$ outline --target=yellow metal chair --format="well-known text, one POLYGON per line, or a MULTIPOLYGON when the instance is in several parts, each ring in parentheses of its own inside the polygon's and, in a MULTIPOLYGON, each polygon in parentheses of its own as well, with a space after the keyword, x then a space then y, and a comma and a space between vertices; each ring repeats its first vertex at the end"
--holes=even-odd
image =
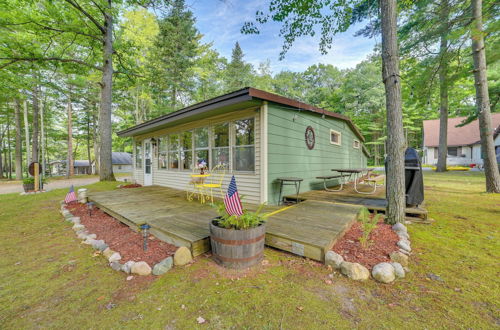
POLYGON ((214 167, 210 173, 209 182, 204 184, 203 183, 203 188, 207 190, 208 193, 209 191, 211 203, 212 202, 213 204, 213 190, 218 189, 220 193, 220 198, 224 198, 224 194, 222 188, 222 184, 225 176, 226 170, 226 166, 224 165, 218 165, 214 167))

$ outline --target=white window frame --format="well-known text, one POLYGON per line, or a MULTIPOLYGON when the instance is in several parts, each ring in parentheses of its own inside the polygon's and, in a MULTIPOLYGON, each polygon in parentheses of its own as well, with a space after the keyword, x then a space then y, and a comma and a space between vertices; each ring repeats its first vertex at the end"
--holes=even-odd
POLYGON ((249 116, 245 117, 236 119, 230 121, 230 168, 232 173, 245 174, 255 174, 257 165, 256 160, 256 154, 257 156, 256 149, 256 127, 257 123, 256 116, 249 116), (254 150, 254 171, 250 171, 234 170, 234 153, 236 147, 249 147, 253 146, 254 150), (254 121, 254 143, 251 145, 244 145, 236 146, 236 129, 235 122, 242 120, 247 120, 252 118, 254 121))
POLYGON ((330 144, 335 145, 341 146, 342 138, 341 132, 331 129, 330 130, 330 134, 329 136, 330 144), (338 142, 336 142, 332 141, 332 133, 338 135, 338 142))
POLYGON ((360 141, 358 140, 353 140, 353 148, 358 149, 360 149, 360 141))

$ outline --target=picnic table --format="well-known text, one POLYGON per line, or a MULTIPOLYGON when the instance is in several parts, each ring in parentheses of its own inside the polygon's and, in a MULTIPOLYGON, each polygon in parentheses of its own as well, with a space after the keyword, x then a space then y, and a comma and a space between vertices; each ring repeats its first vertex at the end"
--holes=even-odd
POLYGON ((354 181, 354 190, 359 193, 360 193, 357 189, 357 185, 359 178, 365 177, 363 176, 369 177, 371 173, 374 170, 371 168, 346 168, 340 169, 336 168, 331 170, 339 173, 343 176, 340 179, 341 183, 341 187, 340 187, 339 191, 342 190, 343 184, 345 183, 344 179, 346 176, 348 181, 354 181))

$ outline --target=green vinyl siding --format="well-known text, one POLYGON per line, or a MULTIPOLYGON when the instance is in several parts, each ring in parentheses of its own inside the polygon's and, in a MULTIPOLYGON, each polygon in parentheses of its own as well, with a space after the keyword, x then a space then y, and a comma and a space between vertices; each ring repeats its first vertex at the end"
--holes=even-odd
MULTIPOLYGON (((278 203, 279 185, 276 178, 290 176, 299 177, 304 179, 301 185, 301 192, 323 188, 323 181, 315 178, 319 176, 333 175, 332 168, 353 168, 366 167, 366 157, 363 153, 361 147, 357 149, 353 147, 354 140, 360 141, 344 121, 329 117, 322 118, 320 114, 304 111, 300 111, 280 105, 270 103, 268 107, 268 125, 267 129, 268 139, 268 204, 274 204, 278 203), (309 151, 305 142, 305 132, 307 126, 312 126, 315 133, 315 147, 309 151), (330 143, 330 129, 341 132, 341 147, 330 143)), ((294 193, 294 187, 286 186, 284 190, 284 195, 294 193)), ((336 181, 329 181, 330 184, 336 184, 336 181)))

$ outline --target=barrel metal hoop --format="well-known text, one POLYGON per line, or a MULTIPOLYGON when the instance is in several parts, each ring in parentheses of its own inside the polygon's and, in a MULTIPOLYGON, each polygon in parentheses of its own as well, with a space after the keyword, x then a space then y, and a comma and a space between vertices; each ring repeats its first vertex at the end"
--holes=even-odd
POLYGON ((257 242, 265 238, 265 234, 262 235, 252 239, 244 240, 227 240, 212 236, 211 239, 219 243, 227 245, 232 245, 236 246, 245 245, 257 242))
POLYGON ((250 257, 244 258, 235 258, 225 257, 220 255, 216 255, 216 258, 220 259, 221 261, 228 262, 237 262, 241 263, 242 262, 246 262, 259 258, 263 256, 263 252, 261 252, 256 255, 250 257))

